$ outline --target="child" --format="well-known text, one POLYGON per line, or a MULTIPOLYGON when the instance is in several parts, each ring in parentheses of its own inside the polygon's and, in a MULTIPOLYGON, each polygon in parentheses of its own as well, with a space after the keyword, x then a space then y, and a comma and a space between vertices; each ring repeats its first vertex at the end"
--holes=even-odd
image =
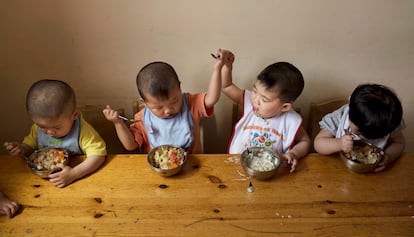
POLYGON ((29 115, 34 123, 29 134, 24 139, 22 143, 16 142, 6 142, 4 145, 11 155, 29 156, 34 150, 46 147, 59 147, 67 149, 71 155, 80 154, 86 154, 87 158, 81 163, 73 168, 68 166, 60 165, 61 171, 53 174, 49 174, 49 181, 53 183, 56 187, 62 188, 96 170, 102 165, 105 160, 106 152, 106 144, 93 127, 84 120, 76 106, 75 94, 72 88, 66 83, 62 81, 45 79, 35 82, 29 90, 26 99, 26 108, 29 115))
POLYGON ((179 79, 173 67, 167 63, 161 62, 152 62, 143 67, 139 72, 136 79, 137 88, 142 101, 146 107, 134 115, 135 122, 128 128, 122 120, 118 118, 118 112, 112 109, 108 106, 103 112, 106 118, 114 123, 119 138, 124 147, 130 151, 138 149, 139 151, 147 153, 153 148, 160 145, 168 144, 184 148, 190 153, 202 153, 199 130, 199 118, 212 116, 214 111, 214 106, 218 100, 220 95, 221 77, 220 72, 222 65, 220 61, 216 61, 214 72, 208 88, 207 92, 194 94, 182 93, 179 79))
POLYGON ((1 192, 0 193, 0 215, 5 215, 9 217, 10 218, 14 216, 18 211, 20 207, 20 205, 14 201, 10 200, 6 195, 1 192))
POLYGON ((405 146, 405 139, 401 131, 405 127, 404 122, 402 117, 403 111, 401 103, 397 96, 388 88, 382 85, 374 84, 361 84, 353 92, 348 103, 337 110, 323 117, 320 123, 321 130, 315 138, 314 144, 315 150, 319 153, 329 155, 340 151, 349 152, 352 150, 354 139, 364 139, 383 149, 385 157, 374 171, 377 172, 384 170, 388 165, 396 159, 401 156, 405 146))
POLYGON ((224 65, 222 69, 222 89, 223 93, 236 103, 243 105, 243 116, 235 125, 229 147, 229 154, 239 154, 247 148, 255 146, 267 147, 280 154, 282 158, 286 159, 291 166, 290 172, 294 171, 297 164, 297 160, 307 155, 310 145, 310 139, 306 132, 302 126, 302 117, 292 109, 292 104, 302 92, 304 86, 304 82, 302 74, 296 67, 289 63, 283 62, 275 63, 268 66, 259 74, 255 83, 254 83, 252 91, 241 89, 232 83, 232 65, 234 61, 234 56, 230 51, 224 50, 218 50, 221 56, 220 60, 224 60, 224 65))

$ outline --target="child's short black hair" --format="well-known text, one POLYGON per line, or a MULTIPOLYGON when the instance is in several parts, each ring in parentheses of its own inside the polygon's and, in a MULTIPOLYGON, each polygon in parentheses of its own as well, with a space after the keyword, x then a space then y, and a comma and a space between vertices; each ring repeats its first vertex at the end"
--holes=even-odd
POLYGON ((153 97, 161 99, 168 99, 169 95, 170 89, 176 86, 180 87, 180 82, 177 74, 172 66, 164 62, 152 62, 143 67, 139 72, 136 79, 137 88, 140 95, 143 100, 146 101, 146 97, 145 96, 149 94, 153 97))
POLYGON ((299 96, 302 92, 304 87, 304 81, 301 71, 293 65, 287 62, 278 62, 268 66, 260 72, 257 78, 263 86, 267 89, 273 89, 279 93, 279 97, 282 102, 294 102, 299 96))
POLYGON ((73 112, 76 108, 76 100, 74 91, 70 85, 65 82, 59 80, 47 79, 43 79, 36 82, 32 85, 28 91, 26 98, 26 107, 28 114, 32 117, 51 118, 55 118, 61 115, 65 112, 73 112))
POLYGON ((365 137, 369 139, 375 139, 383 137, 395 130, 401 123, 402 119, 403 111, 401 103, 396 94, 390 89, 385 86, 377 84, 361 84, 353 92, 350 98, 349 109, 349 120, 356 125, 360 133, 365 137))

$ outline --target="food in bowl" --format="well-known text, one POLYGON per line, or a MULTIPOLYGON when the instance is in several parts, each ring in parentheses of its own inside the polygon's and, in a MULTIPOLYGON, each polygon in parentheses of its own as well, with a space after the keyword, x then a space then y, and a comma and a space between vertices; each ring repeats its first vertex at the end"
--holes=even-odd
POLYGON ((187 159, 186 153, 184 149, 170 145, 164 145, 153 148, 147 157, 149 163, 152 169, 164 176, 170 176, 175 174, 179 172, 183 166, 187 159))
POLYGON ((267 148, 261 147, 252 147, 246 149, 241 155, 241 163, 244 169, 251 177, 262 180, 269 179, 275 175, 276 171, 280 164, 280 157, 276 153, 271 150, 267 148))
POLYGON ((66 164, 69 156, 67 151, 65 149, 59 148, 48 147, 48 148, 39 149, 32 153, 28 159, 28 163, 31 169, 37 174, 42 177, 47 177, 50 173, 55 172, 60 169, 57 165, 60 164, 66 164))
POLYGON ((160 147, 159 149, 155 150, 154 159, 155 163, 159 168, 164 169, 170 169, 175 168, 183 164, 184 158, 184 153, 181 148, 173 147, 160 147))
POLYGON ((354 143, 353 150, 348 153, 341 152, 340 155, 345 163, 346 166, 353 171, 360 173, 370 172, 376 168, 377 164, 381 161, 382 157, 382 150, 374 145, 366 141, 360 140, 355 140, 354 143))
POLYGON ((346 153, 347 158, 356 162, 358 162, 364 164, 372 164, 376 163, 379 159, 381 154, 371 147, 367 145, 367 146, 358 147, 355 149, 348 153, 346 153))

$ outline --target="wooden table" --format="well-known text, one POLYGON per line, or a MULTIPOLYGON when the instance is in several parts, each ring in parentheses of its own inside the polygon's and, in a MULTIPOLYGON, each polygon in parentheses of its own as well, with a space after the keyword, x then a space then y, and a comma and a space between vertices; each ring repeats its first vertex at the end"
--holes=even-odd
MULTIPOLYGON (((249 183, 238 161, 238 157, 224 154, 212 155, 190 155, 186 167, 179 175, 167 178, 160 176, 149 168, 144 155, 119 155, 109 156, 104 166, 97 172, 63 189, 57 188, 47 181, 36 176, 30 172, 21 158, 0 155, 0 190, 23 205, 23 211, 13 218, 0 217, 0 236, 265 236, 414 236, 414 153, 406 153, 390 170, 375 174, 359 174, 348 171, 338 156, 325 156, 311 154, 299 162, 298 172, 290 174, 287 167, 282 167, 274 178, 268 181, 251 180, 255 189, 254 193, 246 191, 249 183)), ((74 157, 70 162, 78 162, 84 157, 74 157)))

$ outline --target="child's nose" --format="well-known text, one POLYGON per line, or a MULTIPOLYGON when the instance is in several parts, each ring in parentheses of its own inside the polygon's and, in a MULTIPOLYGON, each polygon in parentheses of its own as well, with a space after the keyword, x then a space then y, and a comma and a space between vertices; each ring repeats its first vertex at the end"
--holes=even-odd
POLYGON ((54 130, 50 129, 46 129, 45 133, 48 135, 53 136, 55 134, 54 130))
POLYGON ((259 97, 257 96, 253 96, 252 99, 253 104, 255 105, 259 105, 260 104, 259 101, 259 97))
POLYGON ((169 107, 171 108, 167 108, 164 112, 166 115, 170 115, 174 114, 175 110, 173 107, 169 107))

